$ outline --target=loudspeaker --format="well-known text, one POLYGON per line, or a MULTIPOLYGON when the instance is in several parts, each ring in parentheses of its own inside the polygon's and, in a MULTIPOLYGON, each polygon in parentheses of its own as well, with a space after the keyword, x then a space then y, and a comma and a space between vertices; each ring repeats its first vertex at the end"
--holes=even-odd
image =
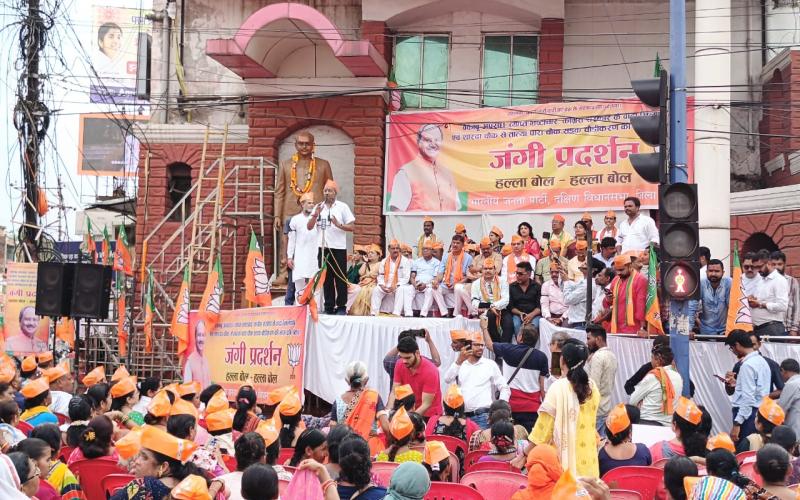
POLYGON ((71 303, 74 268, 74 264, 69 264, 49 262, 39 262, 37 268, 37 281, 35 311, 36 315, 44 317, 56 317, 69 316, 71 303))
POLYGON ((108 318, 111 286, 112 267, 93 264, 75 264, 74 278, 72 292, 71 317, 76 318, 104 319, 108 318))

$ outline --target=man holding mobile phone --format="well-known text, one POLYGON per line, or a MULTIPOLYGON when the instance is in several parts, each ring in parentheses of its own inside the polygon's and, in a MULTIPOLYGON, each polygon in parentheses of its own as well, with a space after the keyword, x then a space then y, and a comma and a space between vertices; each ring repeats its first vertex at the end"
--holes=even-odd
POLYGON ((472 301, 471 313, 477 314, 483 318, 484 314, 488 321, 488 328, 490 333, 494 339, 499 340, 499 327, 502 311, 508 303, 508 285, 505 280, 500 280, 496 275, 495 261, 491 259, 487 259, 483 261, 482 277, 472 283, 471 295, 472 301))

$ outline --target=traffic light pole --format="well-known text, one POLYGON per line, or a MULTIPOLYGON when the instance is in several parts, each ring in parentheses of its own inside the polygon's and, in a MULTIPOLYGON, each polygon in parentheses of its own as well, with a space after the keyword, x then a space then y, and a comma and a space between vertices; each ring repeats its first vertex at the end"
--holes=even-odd
MULTIPOLYGON (((669 179, 670 183, 688 182, 687 160, 686 89, 686 17, 685 0, 670 0, 670 90, 669 179)), ((678 300, 670 299, 669 310, 669 328, 670 342, 677 368, 683 379, 683 396, 690 396, 689 337, 693 324, 698 301, 690 300, 678 300)))

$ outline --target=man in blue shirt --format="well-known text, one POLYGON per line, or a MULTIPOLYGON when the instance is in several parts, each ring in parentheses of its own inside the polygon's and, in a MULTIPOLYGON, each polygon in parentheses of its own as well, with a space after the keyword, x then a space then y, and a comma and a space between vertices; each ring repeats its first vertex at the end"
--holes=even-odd
POLYGON ((701 306, 698 312, 698 318, 700 334, 705 335, 721 335, 725 333, 728 311, 729 298, 732 279, 724 276, 724 265, 719 259, 710 259, 706 267, 707 279, 701 279, 701 306))
MULTIPOLYGON (((434 300, 432 284, 438 272, 440 261, 433 256, 433 245, 432 241, 427 241, 423 243, 421 251, 422 257, 413 261, 412 265, 410 282, 415 292, 413 296, 415 298, 417 294, 423 294, 423 302, 420 313, 420 317, 427 317, 434 300)), ((437 304, 443 317, 448 313, 443 299, 437 304)))
POLYGON ((768 363, 756 350, 748 333, 742 330, 732 330, 724 342, 741 361, 741 366, 737 376, 732 372, 726 373, 726 385, 736 386, 732 397, 733 424, 730 434, 731 438, 746 448, 748 447, 747 436, 756 432, 755 425, 755 417, 762 399, 770 393, 771 373, 768 363))

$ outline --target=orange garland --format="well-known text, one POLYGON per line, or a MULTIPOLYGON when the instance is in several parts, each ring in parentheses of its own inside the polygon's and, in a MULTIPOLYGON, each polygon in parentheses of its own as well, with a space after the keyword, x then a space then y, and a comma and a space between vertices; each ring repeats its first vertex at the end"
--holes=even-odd
POLYGON ((300 157, 296 154, 292 156, 292 161, 290 177, 291 177, 290 186, 294 194, 299 197, 310 191, 313 182, 313 178, 316 164, 316 160, 314 156, 311 157, 309 168, 306 178, 306 182, 302 189, 298 191, 297 186, 297 163, 300 157))

